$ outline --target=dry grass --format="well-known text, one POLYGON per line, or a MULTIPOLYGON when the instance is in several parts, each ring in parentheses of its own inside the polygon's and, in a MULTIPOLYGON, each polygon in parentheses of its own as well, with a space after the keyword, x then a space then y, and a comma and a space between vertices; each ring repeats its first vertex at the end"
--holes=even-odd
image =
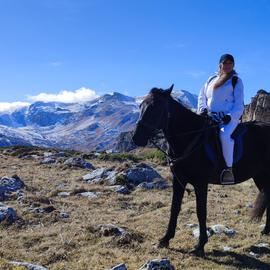
MULTIPOLYGON (((175 237, 171 242, 170 248, 157 250, 155 245, 165 232, 169 217, 171 196, 171 188, 166 190, 150 191, 137 190, 129 195, 119 195, 112 192, 104 186, 87 184, 82 182, 81 177, 88 172, 82 169, 69 169, 56 165, 39 165, 37 161, 22 159, 9 155, 1 156, 0 176, 11 176, 15 174, 22 178, 26 185, 26 198, 23 205, 19 205, 15 199, 4 203, 15 208, 24 221, 24 225, 1 226, 0 231, 1 246, 0 251, 0 269, 22 269, 8 266, 3 260, 23 261, 40 264, 47 267, 51 270, 64 270, 68 269, 79 270, 93 270, 106 269, 123 262, 127 265, 128 269, 137 269, 150 259, 168 257, 177 269, 270 269, 270 259, 265 255, 257 259, 250 257, 248 249, 251 245, 263 242, 269 242, 269 237, 260 235, 260 225, 249 221, 249 208, 247 204, 252 203, 255 199, 257 192, 252 180, 233 187, 209 186, 208 215, 208 225, 221 224, 234 228, 237 232, 234 237, 219 235, 212 236, 206 246, 207 258, 203 259, 194 257, 188 254, 196 242, 189 229, 184 226, 188 223, 197 223, 194 192, 189 196, 185 195, 175 237), (101 236, 90 229, 97 225, 111 223, 127 229, 131 234, 127 239, 121 240, 114 236, 101 236), (53 206, 57 209, 51 213, 41 214, 30 213, 27 209, 28 205, 34 202, 41 206, 53 206), (105 191, 101 197, 94 199, 75 196, 77 190, 96 191, 105 191), (54 196, 60 191, 66 191, 73 192, 71 197, 62 197, 54 196), (59 211, 70 212, 70 218, 66 220, 60 219, 59 211), (223 252, 223 246, 233 247, 232 252, 223 252)), ((95 159, 91 161, 95 167, 109 167, 122 168, 123 164, 119 162, 108 162, 95 159)), ((159 165, 158 170, 165 178, 170 179, 170 174, 167 167, 159 165)))

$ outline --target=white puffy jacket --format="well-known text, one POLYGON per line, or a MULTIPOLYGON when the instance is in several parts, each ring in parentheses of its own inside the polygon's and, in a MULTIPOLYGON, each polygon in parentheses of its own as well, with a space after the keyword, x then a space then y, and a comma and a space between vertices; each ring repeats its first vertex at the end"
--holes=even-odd
POLYGON ((237 75, 238 79, 237 82, 233 90, 232 78, 228 80, 222 85, 214 90, 213 91, 213 86, 214 82, 218 79, 218 75, 217 77, 211 80, 212 75, 207 81, 200 91, 198 99, 198 113, 202 112, 205 108, 211 112, 223 112, 231 116, 232 121, 239 121, 239 119, 243 113, 244 109, 244 87, 241 79, 237 75))

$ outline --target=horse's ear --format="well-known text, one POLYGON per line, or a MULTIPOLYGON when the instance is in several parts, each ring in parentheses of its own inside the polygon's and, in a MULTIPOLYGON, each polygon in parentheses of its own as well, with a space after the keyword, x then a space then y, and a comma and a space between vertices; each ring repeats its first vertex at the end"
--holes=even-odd
POLYGON ((171 86, 171 87, 166 90, 166 93, 170 95, 173 89, 174 85, 173 83, 171 86))

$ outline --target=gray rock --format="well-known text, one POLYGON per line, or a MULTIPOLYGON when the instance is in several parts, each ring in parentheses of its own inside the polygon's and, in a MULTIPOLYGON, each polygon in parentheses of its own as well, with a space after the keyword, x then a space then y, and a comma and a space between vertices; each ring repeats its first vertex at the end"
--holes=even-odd
MULTIPOLYGON (((194 234, 192 235, 196 238, 199 238, 200 234, 199 228, 195 228, 197 229, 194 229, 192 233, 194 234)), ((207 236, 210 237, 214 234, 213 230, 211 228, 207 228, 207 236)))
POLYGON ((109 185, 114 185, 116 184, 116 180, 117 172, 115 171, 109 170, 111 171, 107 171, 105 174, 106 177, 105 177, 104 181, 109 185))
POLYGON ((228 246, 224 246, 223 249, 223 251, 228 252, 232 250, 233 250, 233 248, 228 246))
POLYGON ((84 177, 83 175, 83 180, 89 183, 97 183, 102 179, 106 172, 108 170, 104 168, 99 168, 101 169, 97 169, 92 172, 87 174, 84 177))
MULTIPOLYGON (((234 229, 231 229, 223 225, 219 224, 215 225, 214 225, 208 228, 207 229, 207 233, 208 237, 212 236, 214 234, 221 234, 223 233, 227 235, 228 236, 234 236, 236 232, 234 229)), ((199 228, 196 228, 193 232, 194 237, 198 238, 200 234, 199 232, 199 228)))
POLYGON ((110 224, 100 224, 98 225, 97 226, 96 231, 98 231, 101 236, 106 236, 104 237, 111 236, 121 236, 125 234, 127 232, 123 228, 115 226, 116 225, 110 224))
POLYGON ((161 179, 157 179, 159 180, 155 180, 152 182, 144 182, 138 185, 137 188, 140 188, 148 190, 155 189, 163 189, 168 188, 168 185, 165 180, 161 179))
POLYGON ((77 195, 79 196, 86 197, 91 199, 96 198, 102 193, 100 192, 92 192, 88 191, 86 192, 78 193, 77 195))
POLYGON ((111 270, 127 270, 127 268, 125 264, 120 264, 118 265, 117 265, 110 269, 111 270))
POLYGON ((117 193, 127 195, 131 192, 130 191, 126 186, 121 186, 117 188, 116 191, 117 193))
POLYGON ((198 227, 198 224, 196 224, 190 223, 192 224, 187 224, 185 225, 186 227, 191 229, 194 228, 198 227))
POLYGON ((41 161, 40 163, 43 164, 52 164, 56 163, 56 159, 52 157, 46 157, 42 160, 41 161))
POLYGON ((70 196, 70 192, 60 192, 56 195, 62 197, 66 197, 70 196))
POLYGON ((154 260, 148 261, 147 263, 142 266, 139 270, 161 270, 159 269, 166 270, 173 270, 175 269, 173 265, 170 263, 169 259, 156 259, 154 260))
POLYGON ((127 182, 132 184, 136 186, 144 182, 153 182, 153 181, 155 178, 162 179, 162 178, 158 172, 151 167, 145 164, 142 163, 138 165, 135 165, 124 172, 123 174, 127 182))
POLYGON ((0 222, 2 222, 4 220, 8 221, 9 224, 11 224, 15 222, 18 218, 16 212, 13 208, 7 206, 1 203, 0 206, 0 222))
POLYGON ((95 169, 94 171, 83 176, 83 180, 90 184, 106 183, 109 185, 114 185, 116 184, 116 180, 117 172, 113 170, 106 169, 106 168, 95 169))
POLYGON ((93 165, 90 163, 86 162, 83 158, 79 157, 72 157, 68 159, 64 162, 64 164, 69 166, 72 167, 77 167, 87 169, 95 169, 93 165))
POLYGON ((24 182, 16 175, 11 176, 13 177, 2 177, 0 180, 0 193, 11 192, 17 191, 25 186, 24 182))
POLYGON ((60 212, 59 216, 64 219, 66 219, 70 217, 70 215, 68 213, 64 212, 60 212))
POLYGON ((28 269, 26 270, 50 270, 42 266, 32 264, 24 262, 20 262, 12 261, 10 262, 9 263, 20 266, 24 266, 28 269))

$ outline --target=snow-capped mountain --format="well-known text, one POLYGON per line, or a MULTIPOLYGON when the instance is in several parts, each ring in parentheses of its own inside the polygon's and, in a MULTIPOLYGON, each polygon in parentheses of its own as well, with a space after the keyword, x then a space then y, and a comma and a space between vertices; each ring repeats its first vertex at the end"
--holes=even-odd
MULTIPOLYGON (((61 148, 66 149, 73 149, 86 151, 91 150, 98 150, 111 149, 115 145, 117 137, 123 132, 134 129, 137 120, 139 116, 139 104, 143 98, 134 98, 115 92, 111 94, 106 94, 94 100, 82 103, 39 102, 36 102, 26 107, 7 113, 0 113, 0 146, 19 145, 30 145, 61 148)), ((188 106, 192 108, 196 107, 197 96, 185 91, 175 91, 174 96, 179 99, 188 106)))

